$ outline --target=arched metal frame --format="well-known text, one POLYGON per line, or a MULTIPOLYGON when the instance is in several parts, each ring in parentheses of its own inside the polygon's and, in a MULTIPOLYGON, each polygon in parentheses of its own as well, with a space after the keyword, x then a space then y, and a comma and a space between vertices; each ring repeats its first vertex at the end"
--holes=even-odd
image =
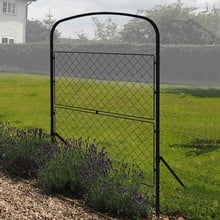
POLYGON ((156 49, 155 53, 156 55, 155 66, 156 70, 155 72, 156 84, 154 93, 156 97, 155 108, 155 116, 156 114, 155 121, 155 159, 156 163, 155 168, 155 183, 156 205, 156 215, 159 219, 160 213, 160 162, 161 158, 160 153, 160 35, 159 30, 157 26, 154 21, 147 17, 134 14, 117 12, 92 12, 90 13, 86 13, 73 16, 62 19, 57 21, 53 26, 51 30, 50 37, 50 90, 51 122, 51 134, 52 140, 57 135, 55 131, 55 122, 54 124, 55 116, 55 99, 54 101, 55 93, 55 89, 54 82, 55 84, 54 65, 54 33, 57 26, 61 23, 66 21, 89 16, 102 15, 115 15, 122 16, 131 17, 144 20, 149 23, 150 23, 153 28, 155 32, 155 39, 156 49))

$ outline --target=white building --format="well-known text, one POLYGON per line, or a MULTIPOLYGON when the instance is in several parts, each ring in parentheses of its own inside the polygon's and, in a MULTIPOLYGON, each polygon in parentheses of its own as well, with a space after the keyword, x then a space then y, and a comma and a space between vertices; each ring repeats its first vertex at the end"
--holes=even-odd
POLYGON ((26 29, 27 17, 28 5, 33 1, 37 1, 35 0, 0 0, 0 43, 6 43, 10 44, 17 43, 25 43, 26 29))

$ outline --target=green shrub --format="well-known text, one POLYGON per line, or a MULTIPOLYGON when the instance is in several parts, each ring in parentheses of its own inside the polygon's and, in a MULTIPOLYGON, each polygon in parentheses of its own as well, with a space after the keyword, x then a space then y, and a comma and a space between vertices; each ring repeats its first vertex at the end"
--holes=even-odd
POLYGON ((146 187, 141 184, 144 180, 144 177, 141 171, 135 169, 131 169, 127 164, 121 163, 117 163, 117 166, 114 167, 109 174, 104 177, 99 178, 90 186, 86 202, 92 207, 99 210, 105 210, 110 211, 114 214, 118 216, 125 216, 131 218, 139 218, 143 217, 148 218, 151 211, 152 202, 148 195, 146 191, 146 187))
POLYGON ((131 168, 128 164, 114 161, 110 159, 104 148, 100 150, 94 143, 90 144, 88 140, 83 142, 81 138, 68 144, 64 144, 56 143, 51 145, 49 136, 44 134, 41 129, 20 129, 12 128, 7 124, 0 123, 0 141, 1 163, 7 171, 18 176, 27 177, 39 176, 39 183, 46 192, 56 192, 67 193, 71 195, 83 197, 89 205, 97 210, 108 211, 117 216, 124 216, 130 218, 134 218, 147 217, 150 212, 151 202, 145 187, 140 183, 144 183, 144 175, 139 169, 131 168))
POLYGON ((71 195, 83 197, 89 206, 102 211, 106 210, 118 216, 125 216, 131 218, 147 217, 150 212, 151 202, 146 192, 146 188, 140 183, 144 182, 144 177, 143 173, 134 167, 131 169, 128 164, 112 161, 108 156, 104 149, 98 151, 98 147, 94 144, 89 144, 88 141, 83 142, 81 141, 76 141, 70 145, 66 145, 62 147, 62 150, 46 163, 40 173, 39 177, 40 183, 46 192, 61 192, 70 193, 71 195))
POLYGON ((97 177, 105 175, 111 167, 111 160, 107 156, 104 150, 98 151, 97 147, 93 144, 89 144, 88 142, 77 141, 72 145, 67 145, 63 146, 61 151, 53 158, 47 162, 41 171, 39 176, 40 182, 42 186, 47 192, 56 191, 69 191, 73 194, 77 195, 81 195, 85 194, 88 190, 88 185, 96 179, 97 177))
POLYGON ((74 194, 80 194, 82 191, 81 183, 79 173, 81 169, 83 155, 79 154, 82 152, 78 152, 74 154, 71 150, 64 150, 59 153, 52 159, 47 162, 43 167, 39 175, 40 184, 46 192, 54 192, 70 191, 74 194))
POLYGON ((56 152, 58 148, 50 143, 50 137, 43 133, 42 129, 19 129, 11 127, 6 123, 0 123, 0 153, 1 163, 4 169, 8 172, 12 174, 24 177, 36 177, 40 169, 47 160, 56 152))

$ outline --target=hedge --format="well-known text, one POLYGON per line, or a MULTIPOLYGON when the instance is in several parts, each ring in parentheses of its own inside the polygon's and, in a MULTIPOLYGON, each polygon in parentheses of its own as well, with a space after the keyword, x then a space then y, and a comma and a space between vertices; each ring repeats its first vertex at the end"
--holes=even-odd
MULTIPOLYGON (((203 84, 204 85, 220 85, 220 64, 219 60, 220 56, 220 46, 200 45, 161 45, 161 81, 165 83, 203 84)), ((30 73, 49 74, 49 44, 45 43, 43 44, 30 44, 0 45, 0 72, 17 72, 30 73)), ((56 45, 56 49, 59 49, 71 51, 110 52, 137 53, 153 53, 154 49, 154 45, 140 45, 118 44, 117 45, 107 44, 87 43, 87 44, 56 45)))

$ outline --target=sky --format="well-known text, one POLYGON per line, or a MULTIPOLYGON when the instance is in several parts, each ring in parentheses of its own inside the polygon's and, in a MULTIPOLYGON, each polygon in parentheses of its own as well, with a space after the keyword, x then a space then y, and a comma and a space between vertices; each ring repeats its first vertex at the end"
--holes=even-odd
MULTIPOLYGON (((82 13, 97 11, 116 11, 132 13, 136 13, 138 9, 148 9, 152 8, 157 5, 166 5, 177 2, 179 0, 38 0, 32 3, 29 7, 29 12, 28 17, 30 20, 33 19, 41 20, 45 18, 45 17, 49 12, 53 15, 56 20, 66 17, 82 13)), ((180 0, 186 6, 191 6, 200 8, 204 8, 208 3, 211 7, 213 6, 220 7, 220 0, 180 0)))
MULTIPOLYGON (((172 3, 177 3, 179 0, 38 0, 33 2, 29 5, 28 18, 30 20, 44 20, 49 13, 52 15, 54 20, 58 20, 67 17, 83 13, 93 12, 100 11, 111 11, 131 13, 136 14, 138 9, 151 9, 158 5, 168 5, 172 3)), ((91 23, 91 17, 90 20, 81 19, 73 25, 69 23, 62 24, 61 26, 57 27, 62 37, 71 38, 77 36, 76 33, 80 33, 83 29, 83 32, 87 31, 86 36, 90 38, 90 35, 92 39, 92 32, 94 35, 94 29, 91 23)), ((208 3, 210 8, 214 7, 220 8, 220 0, 180 0, 184 6, 190 6, 205 9, 208 3)))

